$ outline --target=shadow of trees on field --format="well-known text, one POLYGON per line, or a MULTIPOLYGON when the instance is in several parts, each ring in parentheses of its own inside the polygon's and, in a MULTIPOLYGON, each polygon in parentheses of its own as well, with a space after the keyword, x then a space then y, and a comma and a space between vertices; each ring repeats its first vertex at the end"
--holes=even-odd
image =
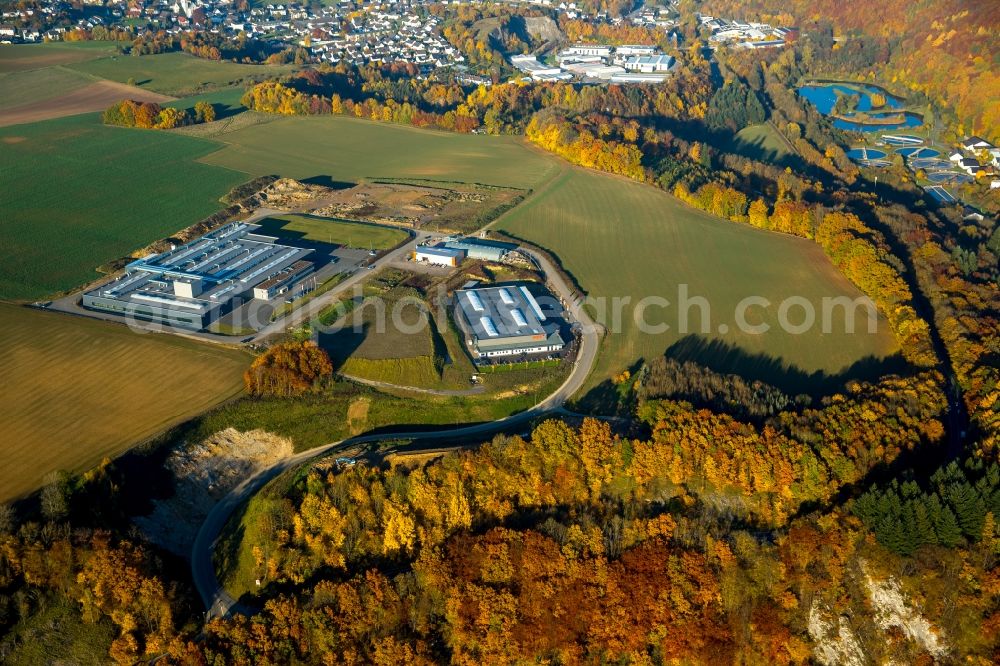
POLYGON ((370 325, 366 322, 362 323, 361 330, 357 330, 350 320, 338 330, 327 332, 320 332, 317 337, 317 343, 320 348, 325 350, 329 355, 333 364, 335 371, 340 371, 345 363, 357 350, 365 340, 369 333, 370 325))
MULTIPOLYGON (((680 362, 690 361, 721 374, 737 375, 748 381, 760 381, 779 389, 790 396, 805 395, 813 400, 841 390, 848 381, 875 381, 888 374, 906 375, 913 370, 899 352, 887 357, 866 356, 833 374, 822 370, 809 372, 789 363, 779 357, 764 353, 755 354, 723 341, 695 335, 688 335, 668 347, 663 354, 668 358, 680 362)), ((577 408, 585 412, 608 414, 630 411, 631 405, 622 403, 622 391, 609 380, 605 380, 592 389, 578 401, 577 408)), ((644 364, 641 360, 628 369, 633 375, 644 364)))
POLYGON ((246 110, 241 104, 232 105, 225 103, 219 103, 217 102, 212 104, 213 109, 215 110, 216 120, 223 120, 234 116, 246 110))
POLYGON ((692 361, 719 373, 739 375, 745 379, 762 381, 792 395, 805 394, 816 397, 840 390, 849 381, 873 381, 887 374, 903 374, 910 366, 899 353, 883 358, 868 355, 833 374, 822 370, 810 372, 793 365, 775 356, 764 353, 753 354, 720 340, 693 335, 688 335, 670 346, 665 353, 667 357, 681 362, 692 361))

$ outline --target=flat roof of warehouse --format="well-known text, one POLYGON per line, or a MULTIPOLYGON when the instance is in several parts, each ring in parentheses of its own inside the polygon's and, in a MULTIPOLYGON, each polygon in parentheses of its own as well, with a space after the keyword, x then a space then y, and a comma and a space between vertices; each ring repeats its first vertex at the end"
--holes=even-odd
POLYGON ((456 298, 461 309, 477 338, 484 340, 496 340, 527 336, 548 335, 543 324, 546 318, 539 303, 525 286, 505 285, 493 287, 480 287, 456 291, 456 298))
POLYGON ((453 249, 445 247, 437 247, 426 246, 422 247, 418 247, 416 251, 417 254, 424 254, 433 256, 450 257, 458 257, 462 255, 462 251, 458 249, 453 249))
POLYGON ((254 234, 260 226, 236 221, 166 252, 148 256, 127 264, 124 275, 87 293, 92 296, 124 302, 154 303, 163 307, 202 311, 214 308, 300 263, 312 250, 277 243, 275 237, 254 234), (175 282, 197 285, 200 291, 192 296, 179 295, 173 287, 175 282))

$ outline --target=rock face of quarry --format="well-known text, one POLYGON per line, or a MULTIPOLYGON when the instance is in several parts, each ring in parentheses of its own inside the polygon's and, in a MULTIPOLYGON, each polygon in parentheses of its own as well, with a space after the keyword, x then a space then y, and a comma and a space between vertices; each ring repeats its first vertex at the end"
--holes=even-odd
POLYGON ((915 642, 936 659, 940 659, 948 654, 948 648, 929 621, 913 609, 904 596, 897 581, 891 577, 881 581, 873 578, 866 565, 862 563, 866 586, 871 604, 875 612, 876 623, 884 633, 894 628, 900 629, 908 639, 915 642))
POLYGON ((930 621, 914 609, 912 602, 907 600, 897 580, 891 577, 879 579, 866 562, 860 561, 860 583, 867 597, 859 613, 853 619, 843 615, 837 617, 823 601, 814 601, 809 611, 808 632, 814 643, 813 654, 817 661, 825 666, 861 666, 872 663, 902 664, 891 658, 883 663, 866 652, 856 626, 870 626, 876 635, 875 641, 883 646, 889 643, 891 634, 901 635, 915 647, 937 660, 947 657, 949 653, 947 643, 930 621))
POLYGON ((155 508, 149 515, 136 518, 135 522, 149 540, 171 552, 186 557, 202 522, 217 501, 246 478, 279 460, 292 455, 294 446, 290 440, 259 430, 244 432, 229 427, 194 445, 180 446, 171 453, 166 464, 175 477, 175 494, 168 499, 155 501, 155 508))
POLYGON ((554 42, 562 40, 565 37, 555 21, 549 17, 544 16, 540 17, 524 17, 525 30, 535 39, 544 42, 554 42))

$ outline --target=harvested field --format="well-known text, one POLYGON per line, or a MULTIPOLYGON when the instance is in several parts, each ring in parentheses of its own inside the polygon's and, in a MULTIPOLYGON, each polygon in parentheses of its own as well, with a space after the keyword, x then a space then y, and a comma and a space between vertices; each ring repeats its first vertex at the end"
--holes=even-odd
MULTIPOLYGON (((43 101, 30 103, 0 111, 0 126, 21 124, 103 110, 122 99, 132 99, 137 101, 162 103, 174 99, 170 97, 138 88, 108 81, 95 82, 43 101)), ((4 83, 0 78, 0 87, 4 83)))
MULTIPOLYGON (((172 132, 205 138, 211 138, 220 137, 247 127, 268 123, 275 118, 271 115, 249 111, 245 111, 232 114, 210 123, 203 123, 177 128, 172 132)), ((198 99, 200 95, 193 98, 185 98, 181 101, 187 102, 191 99, 198 99)))
MULTIPOLYGON (((345 328, 331 335, 320 343, 329 350, 335 364, 342 363, 350 356, 373 360, 385 360, 432 356, 434 352, 429 321, 425 305, 413 299, 394 298, 390 296, 383 299, 373 299, 355 307, 345 328)), ((379 377, 370 377, 376 380, 384 380, 379 377)))
POLYGON ((249 357, 241 352, 173 336, 135 333, 123 326, 0 303, 0 317, 4 323, 0 338, 5 353, 4 376, 0 386, 0 416, 4 424, 3 464, 0 468, 0 502, 37 489, 46 474, 57 469, 80 471, 96 465, 104 456, 116 456, 137 443, 242 391, 242 372, 249 364, 249 357))
POLYGON ((377 298, 370 298, 355 307, 341 330, 320 335, 320 344, 329 352, 337 371, 351 377, 397 385, 427 388, 441 388, 440 354, 436 347, 427 304, 410 289, 396 286, 377 298))
POLYGON ((61 43, 0 45, 0 73, 31 70, 86 61, 114 53, 116 44, 112 42, 80 42, 78 43, 61 43))
POLYGON ((58 97, 95 82, 92 77, 61 67, 51 67, 40 70, 28 70, 0 73, 0 111, 37 104, 58 97))

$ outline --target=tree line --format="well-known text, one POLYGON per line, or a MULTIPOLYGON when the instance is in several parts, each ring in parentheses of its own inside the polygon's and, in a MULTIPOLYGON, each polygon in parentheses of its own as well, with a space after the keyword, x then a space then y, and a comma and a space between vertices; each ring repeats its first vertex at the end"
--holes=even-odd
POLYGON ((195 102, 193 115, 186 110, 172 107, 162 107, 154 102, 142 102, 129 99, 125 99, 105 109, 102 118, 104 124, 116 126, 149 129, 172 129, 196 123, 213 122, 217 116, 214 106, 204 101, 195 102))

